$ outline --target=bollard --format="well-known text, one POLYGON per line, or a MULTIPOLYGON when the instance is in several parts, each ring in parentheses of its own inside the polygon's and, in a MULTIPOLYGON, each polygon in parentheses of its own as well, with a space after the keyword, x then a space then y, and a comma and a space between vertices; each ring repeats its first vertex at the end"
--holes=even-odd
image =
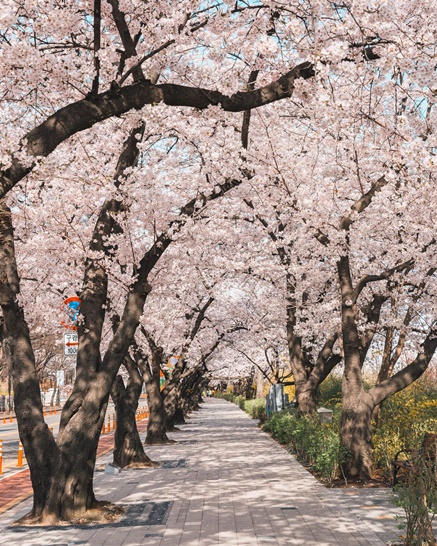
POLYGON ((44 406, 43 416, 45 417, 47 414, 46 409, 44 406))
POLYGON ((114 432, 115 428, 115 415, 113 412, 112 421, 112 429, 114 432))
POLYGON ((49 406, 49 415, 52 415, 52 406, 49 406))
POLYGON ((53 427, 49 427, 49 429, 53 436, 53 427))
POLYGON ((3 473, 2 469, 3 459, 3 440, 0 440, 0 475, 4 474, 3 473))
POLYGON ((10 411, 9 421, 12 422, 13 418, 12 420, 12 411, 10 411))
POLYGON ((22 467, 23 465, 23 448, 22 443, 20 440, 18 450, 18 454, 17 467, 22 467))
POLYGON ((6 412, 4 412, 3 420, 3 424, 6 424, 6 412))
POLYGON ((111 419, 109 414, 108 417, 108 421, 107 428, 108 434, 111 430, 111 419))
POLYGON ((54 406, 54 413, 56 416, 57 412, 57 408, 58 407, 54 406))
POLYGON ((105 422, 106 421, 103 421, 101 434, 104 435, 106 433, 105 422))

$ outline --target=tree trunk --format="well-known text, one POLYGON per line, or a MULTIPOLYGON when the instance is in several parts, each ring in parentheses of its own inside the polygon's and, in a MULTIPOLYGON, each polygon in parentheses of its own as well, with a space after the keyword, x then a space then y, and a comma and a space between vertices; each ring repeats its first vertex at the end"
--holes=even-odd
POLYGON ((34 365, 34 356, 30 341, 29 331, 17 303, 13 302, 9 305, 2 305, 2 310, 5 323, 5 342, 7 346, 6 354, 10 364, 14 397, 15 410, 17 418, 19 435, 23 445, 31 476, 32 486, 34 491, 33 506, 28 518, 31 521, 40 517, 45 506, 50 488, 55 478, 60 455, 53 436, 44 420, 39 382, 34 365))
POLYGON ((68 521, 78 517, 97 503, 93 491, 93 477, 98 443, 103 422, 105 416, 109 392, 105 396, 102 392, 103 380, 98 376, 86 393, 78 410, 66 423, 61 420, 61 424, 58 436, 58 445, 61 454, 56 472, 55 478, 52 482, 47 501, 42 514, 41 522, 46 524, 55 523, 59 520, 68 521))
POLYGON ((173 417, 173 421, 174 425, 176 425, 185 424, 186 422, 185 418, 184 413, 180 405, 180 403, 177 403, 175 409, 173 417))
POLYGON ((257 369, 256 382, 256 398, 264 398, 264 384, 265 380, 263 375, 261 371, 257 369))
POLYGON ((360 349, 360 339, 356 322, 358 313, 358 308, 354 296, 348 256, 342 256, 337 264, 342 300, 341 316, 344 356, 344 371, 342 383, 342 406, 341 443, 346 453, 347 458, 343 470, 346 478, 357 480, 367 480, 372 478, 372 452, 371 415, 375 406, 370 395, 364 391, 361 371, 362 365, 360 349))
POLYGON ((179 387, 174 384, 173 388, 168 389, 166 395, 164 399, 164 410, 166 415, 167 429, 170 432, 181 432, 176 426, 175 416, 179 395, 179 387))
POLYGON ((35 365, 35 358, 30 339, 30 334, 22 310, 17 301, 19 290, 19 281, 16 266, 13 229, 10 209, 4 203, 0 203, 0 301, 3 317, 3 338, 5 349, 5 357, 8 362, 9 376, 14 392, 14 402, 18 425, 18 432, 23 445, 30 471, 34 494, 33 507, 28 519, 39 518, 44 508, 51 485, 56 474, 56 470, 59 460, 59 451, 52 435, 44 420, 40 388, 35 365))
MULTIPOLYGON (((342 417, 341 424, 341 443, 346 453, 346 462, 343 467, 344 474, 347 479, 354 480, 366 481, 371 479, 373 474, 372 443, 372 437, 371 418, 374 407, 371 396, 362 389, 357 393, 354 389, 350 389, 346 388, 343 395, 342 417)), ((343 389, 345 382, 343 381, 343 389)))
POLYGON ((58 388, 56 374, 55 376, 53 386, 53 391, 50 402, 50 406, 52 406, 52 407, 56 405, 57 398, 56 396, 58 388))
POLYGON ((153 374, 144 359, 137 359, 138 364, 143 376, 145 383, 148 402, 149 416, 147 433, 144 445, 158 445, 176 443, 169 439, 167 435, 167 423, 166 414, 164 408, 164 403, 160 389, 159 378, 159 371, 153 374))
MULTIPOLYGON (((296 397, 298 410, 300 415, 307 415, 316 413, 317 409, 316 403, 317 393, 317 387, 304 386, 304 388, 296 388, 296 397)), ((303 385, 300 386, 303 387, 303 385)))
POLYGON ((129 467, 132 468, 158 466, 145 454, 138 431, 135 417, 143 381, 129 357, 124 360, 129 371, 130 377, 126 388, 120 375, 117 377, 111 390, 111 395, 115 405, 116 413, 115 449, 114 450, 113 463, 121 468, 129 467))

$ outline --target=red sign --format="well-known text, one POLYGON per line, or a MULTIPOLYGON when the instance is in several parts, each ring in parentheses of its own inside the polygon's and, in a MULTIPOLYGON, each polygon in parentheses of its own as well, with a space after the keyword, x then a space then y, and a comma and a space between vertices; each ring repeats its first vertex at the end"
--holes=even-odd
POLYGON ((78 316, 80 312, 81 299, 75 295, 64 300, 63 304, 61 308, 67 315, 67 319, 60 322, 65 328, 73 330, 77 330, 77 326, 78 316))

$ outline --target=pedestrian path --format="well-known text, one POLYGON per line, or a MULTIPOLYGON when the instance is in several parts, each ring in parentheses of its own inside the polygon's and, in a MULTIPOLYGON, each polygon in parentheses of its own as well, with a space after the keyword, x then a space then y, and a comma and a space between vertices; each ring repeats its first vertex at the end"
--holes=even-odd
MULTIPOLYGON (((95 546, 208 546, 218 544, 229 546, 281 545, 332 546, 384 545, 397 539, 397 527, 389 500, 390 493, 386 491, 375 505, 370 492, 362 502, 348 491, 327 489, 316 480, 285 450, 259 429, 251 419, 235 405, 222 400, 208 399, 181 429, 171 437, 179 443, 165 446, 154 446, 147 449, 148 455, 161 463, 158 468, 124 470, 118 475, 110 475, 98 470, 95 475, 95 487, 98 498, 112 501, 124 506, 126 510, 120 521, 104 525, 51 527, 7 527, 10 523, 25 514, 32 504, 27 501, 0 516, 0 544, 31 546, 64 546, 76 544, 95 546)), ((104 457, 99 462, 101 468, 104 457)))

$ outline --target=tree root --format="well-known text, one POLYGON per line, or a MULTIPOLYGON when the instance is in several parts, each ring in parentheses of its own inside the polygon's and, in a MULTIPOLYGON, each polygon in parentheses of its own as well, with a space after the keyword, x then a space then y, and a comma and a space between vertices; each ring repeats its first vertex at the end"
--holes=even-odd
POLYGON ((143 444, 149 446, 154 445, 165 445, 174 444, 178 443, 174 440, 169 439, 165 440, 157 440, 149 441, 145 440, 143 444))
POLYGON ((125 513, 125 509, 121 506, 105 501, 95 501, 92 506, 80 515, 71 518, 67 520, 61 519, 52 514, 35 516, 31 512, 13 523, 12 526, 52 526, 83 525, 98 523, 112 523, 118 521, 121 515, 125 513))
POLYGON ((141 462, 133 462, 123 467, 123 469, 128 469, 147 468, 154 468, 159 467, 159 462, 151 460, 147 461, 141 462))

